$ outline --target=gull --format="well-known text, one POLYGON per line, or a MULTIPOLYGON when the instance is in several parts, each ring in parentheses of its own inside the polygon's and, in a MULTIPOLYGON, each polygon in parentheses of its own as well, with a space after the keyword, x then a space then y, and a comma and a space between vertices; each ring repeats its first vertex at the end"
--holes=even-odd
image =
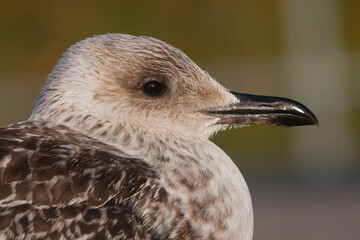
POLYGON ((86 39, 75 44, 68 49, 50 74, 37 99, 35 108, 28 120, 0 128, 0 239, 230 239, 251 240, 253 235, 253 215, 251 198, 244 178, 234 163, 222 150, 209 140, 215 133, 230 126, 244 126, 256 124, 266 124, 284 126, 317 125, 318 121, 313 113, 303 105, 290 99, 237 93, 227 90, 177 48, 155 38, 122 34, 107 34, 86 39))

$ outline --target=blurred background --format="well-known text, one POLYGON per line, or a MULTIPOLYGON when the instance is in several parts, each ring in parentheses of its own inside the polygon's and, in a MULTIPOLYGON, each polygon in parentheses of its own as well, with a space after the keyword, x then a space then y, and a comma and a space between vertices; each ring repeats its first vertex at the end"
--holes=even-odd
POLYGON ((236 163, 247 180, 253 200, 255 217, 255 228, 254 239, 280 240, 285 239, 360 239, 360 34, 360 0, 332 0, 214 1, 60 1, 3 1, 0 6, 0 124, 3 125, 27 119, 32 111, 35 99, 48 74, 66 49, 75 42, 94 35, 115 32, 153 36, 178 47, 227 88, 240 92, 288 97, 298 100, 310 108, 318 116, 320 127, 310 126, 294 128, 282 128, 267 126, 255 126, 222 132, 213 139, 236 163))

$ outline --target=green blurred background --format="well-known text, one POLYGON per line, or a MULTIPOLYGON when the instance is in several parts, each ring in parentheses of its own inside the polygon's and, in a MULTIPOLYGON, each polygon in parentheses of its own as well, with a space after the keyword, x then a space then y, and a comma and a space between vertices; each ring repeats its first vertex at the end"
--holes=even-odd
POLYGON ((320 127, 281 128, 266 126, 257 126, 226 131, 218 135, 212 140, 227 152, 237 164, 247 180, 253 197, 255 216, 255 239, 360 239, 360 88, 360 0, 332 0, 214 1, 56 1, 25 1, 1 1, 0 6, 0 124, 3 125, 28 119, 36 97, 48 74, 66 49, 75 42, 94 35, 113 32, 153 36, 178 47, 227 88, 241 92, 289 97, 304 103, 318 116, 320 127))

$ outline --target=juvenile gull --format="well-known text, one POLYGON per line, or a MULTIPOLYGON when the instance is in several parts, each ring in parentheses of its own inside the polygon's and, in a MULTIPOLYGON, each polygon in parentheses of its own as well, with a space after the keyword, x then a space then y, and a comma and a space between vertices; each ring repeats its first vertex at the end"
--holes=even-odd
POLYGON ((242 94, 228 91, 194 63, 181 51, 159 40, 149 37, 138 37, 122 34, 108 34, 84 40, 70 47, 65 53, 49 76, 37 99, 36 105, 29 120, 0 128, 0 239, 231 239, 250 240, 253 234, 253 216, 251 200, 247 186, 239 170, 227 155, 208 139, 215 133, 231 125, 266 124, 292 126, 317 124, 317 119, 306 107, 290 99, 242 94))

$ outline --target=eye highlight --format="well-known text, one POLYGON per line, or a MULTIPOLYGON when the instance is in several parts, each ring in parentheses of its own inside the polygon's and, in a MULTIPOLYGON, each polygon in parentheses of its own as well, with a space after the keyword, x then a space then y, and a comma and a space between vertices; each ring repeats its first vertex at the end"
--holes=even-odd
POLYGON ((164 88, 163 84, 157 81, 148 81, 150 82, 146 82, 142 87, 143 92, 149 96, 153 96, 152 97, 160 95, 164 90, 164 88))

